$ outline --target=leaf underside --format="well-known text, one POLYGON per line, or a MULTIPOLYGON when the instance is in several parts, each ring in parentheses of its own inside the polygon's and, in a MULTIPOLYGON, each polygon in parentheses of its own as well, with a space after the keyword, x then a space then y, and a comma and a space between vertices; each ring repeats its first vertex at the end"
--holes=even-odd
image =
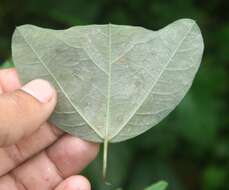
POLYGON ((204 47, 202 37, 198 26, 192 19, 181 19, 157 31, 148 30, 141 27, 108 24, 104 25, 77 26, 64 30, 56 30, 46 29, 30 25, 24 25, 17 28, 14 33, 12 43, 12 49, 13 59, 22 82, 25 83, 36 78, 41 78, 50 81, 57 90, 58 94, 58 102, 55 110, 50 120, 60 128, 69 133, 87 140, 97 142, 119 142, 137 136, 158 123, 174 109, 184 96, 190 87, 200 64, 204 47))

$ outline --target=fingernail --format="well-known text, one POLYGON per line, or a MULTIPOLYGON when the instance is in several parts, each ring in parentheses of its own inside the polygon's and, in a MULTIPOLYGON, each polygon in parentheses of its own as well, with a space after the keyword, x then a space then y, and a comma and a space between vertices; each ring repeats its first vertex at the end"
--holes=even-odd
POLYGON ((24 86, 22 87, 22 91, 23 90, 34 97, 42 103, 47 103, 52 98, 54 94, 54 90, 50 83, 44 80, 40 79, 36 79, 28 83, 24 86))

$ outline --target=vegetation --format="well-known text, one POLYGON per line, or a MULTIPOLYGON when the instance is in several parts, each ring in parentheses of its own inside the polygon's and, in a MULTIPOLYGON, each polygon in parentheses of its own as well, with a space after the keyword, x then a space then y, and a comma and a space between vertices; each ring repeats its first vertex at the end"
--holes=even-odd
POLYGON ((97 190, 114 189, 121 186, 123 190, 140 190, 154 182, 163 179, 169 183, 168 190, 225 190, 229 189, 227 182, 229 178, 229 111, 228 107, 229 77, 228 59, 229 43, 229 15, 225 10, 229 8, 228 1, 213 0, 209 1, 185 0, 162 1, 158 0, 96 0, 70 0, 66 1, 56 0, 16 0, 0 0, 0 63, 10 59, 11 53, 10 47, 12 34, 16 26, 27 23, 57 29, 62 29, 74 25, 101 23, 108 23, 138 25, 154 30, 158 29, 180 18, 190 18, 195 19, 202 30, 205 43, 205 51, 202 64, 192 87, 189 93, 173 113, 159 125, 153 128, 148 132, 132 140, 124 142, 120 145, 111 144, 108 179, 112 186, 105 186, 101 180, 101 156, 83 172, 92 181, 93 189, 97 190))

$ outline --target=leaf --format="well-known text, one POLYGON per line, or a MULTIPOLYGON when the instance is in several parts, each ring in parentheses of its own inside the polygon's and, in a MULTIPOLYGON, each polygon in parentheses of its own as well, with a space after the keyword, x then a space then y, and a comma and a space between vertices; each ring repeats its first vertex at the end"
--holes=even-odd
POLYGON ((73 27, 66 30, 56 30, 46 29, 30 25, 24 25, 17 28, 14 33, 12 43, 12 52, 14 61, 21 80, 25 83, 36 78, 42 78, 51 82, 58 92, 58 102, 55 111, 50 120, 60 128, 69 133, 87 140, 97 142, 104 142, 104 164, 106 169, 108 142, 118 142, 132 138, 144 132, 161 121, 165 117, 177 106, 190 87, 201 61, 203 50, 203 40, 198 26, 192 19, 181 19, 158 31, 152 31, 141 27, 109 24, 105 25, 94 25, 73 27))
POLYGON ((167 182, 163 181, 159 181, 161 182, 156 182, 158 183, 154 184, 144 190, 165 190, 166 189, 168 185, 167 182))
MULTIPOLYGON (((165 190, 167 188, 168 184, 168 183, 164 181, 160 181, 156 183, 151 185, 152 186, 150 186, 144 189, 147 190, 165 190)), ((118 188, 115 190, 122 190, 122 188, 118 188)))

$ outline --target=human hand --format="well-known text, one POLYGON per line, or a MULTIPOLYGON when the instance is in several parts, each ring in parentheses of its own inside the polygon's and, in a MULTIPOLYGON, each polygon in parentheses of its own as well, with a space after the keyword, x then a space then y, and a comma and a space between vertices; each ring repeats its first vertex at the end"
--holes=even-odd
POLYGON ((15 69, 0 70, 0 189, 3 190, 90 190, 90 183, 86 178, 77 174, 96 157, 99 148, 97 144, 90 143, 66 134, 54 127, 46 121, 54 109, 56 102, 56 91, 50 86, 48 82, 41 80, 35 80, 22 87, 19 82, 15 69))

